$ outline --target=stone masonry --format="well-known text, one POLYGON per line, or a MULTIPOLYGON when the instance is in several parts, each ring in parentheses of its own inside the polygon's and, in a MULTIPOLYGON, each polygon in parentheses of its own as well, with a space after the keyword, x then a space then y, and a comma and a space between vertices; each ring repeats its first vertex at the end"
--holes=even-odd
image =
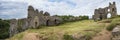
POLYGON ((94 20, 98 20, 107 19, 107 16, 110 12, 112 18, 113 17, 117 16, 117 11, 116 4, 114 1, 113 3, 109 3, 109 6, 104 8, 95 9, 94 14, 92 17, 94 20))
POLYGON ((14 36, 13 35, 28 29, 29 28, 37 28, 42 26, 43 25, 48 26, 57 25, 61 23, 62 21, 62 19, 58 17, 54 16, 49 16, 51 15, 47 12, 44 13, 43 11, 38 12, 40 11, 37 9, 35 9, 31 6, 29 6, 28 9, 28 17, 27 18, 19 19, 11 19, 10 24, 10 29, 9 27, 10 32, 9 30, 10 36, 14 36))
POLYGON ((114 29, 113 27, 112 34, 112 39, 110 40, 120 40, 120 25, 117 25, 114 29))

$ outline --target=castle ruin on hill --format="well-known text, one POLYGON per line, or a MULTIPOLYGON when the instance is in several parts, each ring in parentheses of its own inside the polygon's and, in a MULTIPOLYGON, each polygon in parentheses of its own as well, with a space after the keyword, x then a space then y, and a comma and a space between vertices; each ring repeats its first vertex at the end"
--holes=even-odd
POLYGON ((95 9, 94 14, 92 17, 94 20, 98 20, 107 19, 107 16, 110 12, 112 18, 113 17, 117 16, 117 11, 116 4, 114 1, 113 3, 109 3, 109 6, 104 8, 95 9))
POLYGON ((56 25, 60 24, 62 21, 62 19, 58 17, 54 16, 49 16, 51 15, 47 12, 43 13, 45 12, 41 11, 39 13, 38 9, 35 9, 31 6, 29 6, 28 9, 28 17, 27 18, 19 19, 11 19, 10 22, 10 26, 9 30, 10 36, 14 36, 13 35, 23 31, 29 28, 37 28, 42 26, 43 25, 47 26, 56 25))
MULTIPOLYGON (((50 14, 48 12, 40 11, 37 9, 35 9, 31 6, 29 6, 28 9, 28 14, 27 18, 19 19, 11 19, 10 22, 10 26, 9 30, 10 36, 12 36, 20 32, 27 30, 29 28, 38 28, 44 26, 48 26, 57 25, 61 23, 62 23, 63 19, 60 18, 56 16, 50 16, 50 14)), ((117 16, 117 11, 116 4, 114 1, 113 3, 109 3, 109 6, 104 8, 95 9, 94 14, 92 17, 94 20, 98 20, 107 19, 107 16, 110 12, 112 18, 113 17, 117 16)), ((78 18, 74 18, 64 19, 68 21, 75 20, 80 20, 79 16, 78 18)))

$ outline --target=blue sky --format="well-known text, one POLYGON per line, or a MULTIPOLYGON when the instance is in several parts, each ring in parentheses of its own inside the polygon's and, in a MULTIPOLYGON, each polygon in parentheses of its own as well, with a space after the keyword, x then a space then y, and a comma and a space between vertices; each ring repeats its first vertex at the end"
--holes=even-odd
POLYGON ((83 15, 87 15, 91 17, 94 13, 94 9, 101 7, 103 7, 101 8, 105 7, 109 5, 109 2, 111 2, 115 1, 116 3, 118 15, 120 12, 120 0, 0 0, 0 18, 6 19, 19 18, 26 18, 27 16, 27 9, 29 5, 32 5, 35 9, 39 9, 39 11, 44 10, 42 11, 47 11, 52 15, 72 15, 76 16, 83 15))

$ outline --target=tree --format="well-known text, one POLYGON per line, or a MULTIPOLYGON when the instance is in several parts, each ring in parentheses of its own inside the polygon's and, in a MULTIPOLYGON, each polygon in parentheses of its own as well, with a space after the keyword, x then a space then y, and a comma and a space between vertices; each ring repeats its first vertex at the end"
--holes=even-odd
POLYGON ((9 37, 9 26, 10 26, 8 21, 0 20, 0 39, 4 39, 9 37))

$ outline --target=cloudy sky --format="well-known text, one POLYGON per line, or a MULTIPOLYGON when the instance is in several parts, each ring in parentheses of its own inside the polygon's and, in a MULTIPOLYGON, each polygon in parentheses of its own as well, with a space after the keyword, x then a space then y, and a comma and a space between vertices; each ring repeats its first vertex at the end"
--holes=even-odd
POLYGON ((29 5, 32 5, 35 9, 39 9, 40 12, 40 10, 47 11, 52 15, 72 15, 76 16, 83 15, 87 15, 91 17, 94 13, 94 9, 101 7, 103 7, 101 8, 105 7, 109 5, 109 2, 111 2, 115 1, 116 3, 118 15, 120 12, 120 0, 0 0, 0 18, 8 19, 8 18, 12 19, 10 18, 23 18, 27 17, 27 9, 29 5))

